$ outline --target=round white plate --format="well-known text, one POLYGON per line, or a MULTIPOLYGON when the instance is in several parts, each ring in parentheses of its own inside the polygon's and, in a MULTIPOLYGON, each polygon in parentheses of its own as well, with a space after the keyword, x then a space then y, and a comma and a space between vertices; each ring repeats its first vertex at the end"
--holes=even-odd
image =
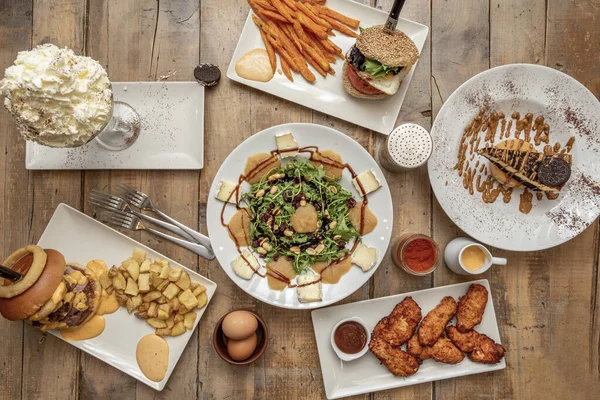
MULTIPOLYGON (((372 276, 386 252, 390 241, 393 223, 393 211, 391 195, 384 175, 375 161, 365 149, 352 139, 336 130, 321 125, 300 123, 292 123, 272 127, 253 135, 242 143, 229 155, 220 168, 210 190, 207 208, 207 226, 213 249, 221 266, 231 279, 242 289, 252 296, 266 303, 283 308, 296 309, 309 309, 321 307, 340 301, 357 290, 372 276), (236 276, 230 263, 239 256, 234 242, 230 239, 226 228, 221 225, 220 218, 223 203, 215 198, 216 188, 221 179, 236 182, 243 171, 248 157, 256 153, 267 152, 276 149, 275 135, 292 132, 300 146, 317 146, 322 150, 331 149, 339 153, 344 161, 349 163, 357 174, 372 168, 382 183, 382 187, 368 196, 370 208, 378 219, 377 227, 373 232, 363 237, 363 243, 377 249, 377 263, 368 272, 363 272, 361 268, 355 266, 335 285, 323 284, 323 300, 319 302, 300 303, 297 298, 297 290, 293 288, 277 291, 269 289, 266 279, 255 274, 249 281, 236 276)), ((350 173, 345 169, 340 184, 352 192, 356 199, 361 198, 351 182, 350 173)), ((234 205, 228 204, 225 215, 225 221, 229 220, 236 210, 234 205)), ((247 182, 243 188, 249 189, 247 182)), ((298 158, 306 157, 300 154, 298 158)))
POLYGON ((458 227, 479 241, 498 248, 515 251, 536 251, 559 245, 575 237, 594 221, 600 213, 600 103, 583 85, 567 75, 553 69, 536 65, 516 64, 502 66, 482 72, 461 85, 445 102, 436 119, 432 129, 434 152, 428 164, 429 175, 434 193, 446 213, 458 227), (485 204, 478 193, 469 195, 455 169, 459 143, 465 128, 483 107, 502 112, 509 117, 513 111, 543 115, 550 126, 550 144, 558 142, 564 145, 570 137, 575 136, 571 177, 562 190, 559 199, 536 201, 534 196, 533 208, 529 214, 521 214, 518 209, 520 195, 523 189, 514 189, 510 203, 506 204, 500 199, 492 204, 485 204))

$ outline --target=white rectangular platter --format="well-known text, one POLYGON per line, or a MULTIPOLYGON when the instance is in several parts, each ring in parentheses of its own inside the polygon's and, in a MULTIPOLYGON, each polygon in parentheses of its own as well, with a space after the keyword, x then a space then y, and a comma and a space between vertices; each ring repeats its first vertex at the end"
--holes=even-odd
POLYGON ((69 149, 51 148, 30 142, 26 143, 26 168, 32 170, 90 170, 113 169, 181 169, 198 170, 203 168, 204 138, 204 87, 196 82, 112 82, 114 100, 125 102, 134 108, 140 116, 141 124, 141 134, 132 146, 122 151, 111 151, 101 146, 94 140, 81 147, 69 149))
MULTIPOLYGON (((406 378, 393 376, 370 351, 359 359, 351 362, 343 362, 335 354, 330 342, 331 332, 336 323, 345 318, 356 316, 361 318, 371 330, 381 318, 388 315, 396 305, 409 295, 421 306, 423 317, 440 302, 444 296, 452 296, 456 300, 465 294, 471 284, 478 283, 486 287, 490 294, 482 323, 475 328, 478 332, 485 334, 498 343, 501 342, 488 280, 479 280, 369 300, 316 310, 312 312, 312 318, 327 399, 333 399, 433 381, 503 369, 507 366, 504 358, 500 363, 490 365, 475 363, 466 358, 460 363, 455 365, 438 363, 431 359, 425 360, 415 375, 406 378)), ((448 324, 455 325, 455 319, 448 324)))
MULTIPOLYGON (((84 341, 68 342, 74 346, 120 370, 159 391, 164 388, 194 331, 198 325, 217 288, 215 283, 174 261, 162 255, 65 204, 60 204, 57 208, 38 243, 39 247, 55 249, 63 254, 68 262, 76 262, 85 266, 91 259, 103 259, 109 266, 118 265, 130 256, 135 248, 144 249, 149 257, 167 259, 173 267, 180 267, 189 273, 192 281, 204 285, 207 289, 208 302, 205 307, 196 311, 198 316, 193 330, 188 330, 185 334, 175 337, 165 337, 170 348, 167 374, 161 382, 153 382, 144 376, 136 362, 136 349, 138 341, 145 335, 153 333, 154 329, 145 322, 127 313, 126 309, 122 307, 113 314, 105 315, 106 327, 103 333, 94 339, 84 341)), ((51 331, 54 336, 61 338, 59 332, 51 331)))
MULTIPOLYGON (((251 19, 252 10, 249 14, 227 71, 227 77, 235 81, 315 110, 375 131, 387 135, 392 131, 417 64, 403 81, 399 91, 393 96, 380 100, 367 100, 354 98, 345 92, 342 81, 342 68, 345 61, 338 58, 333 67, 336 72, 335 76, 330 75, 325 78, 315 72, 316 82, 310 83, 294 72, 294 82, 290 82, 285 76, 276 72, 272 80, 264 83, 249 80, 239 77, 235 70, 235 64, 244 53, 256 48, 265 48, 259 30, 251 19)), ((350 17, 361 21, 361 28, 384 24, 388 13, 350 0, 327 0, 327 7, 350 17)), ((423 49, 429 30, 427 26, 408 20, 400 18, 397 29, 406 33, 414 42, 420 53, 423 49)), ((342 34, 336 31, 336 37, 329 37, 345 54, 355 43, 356 39, 342 34)))

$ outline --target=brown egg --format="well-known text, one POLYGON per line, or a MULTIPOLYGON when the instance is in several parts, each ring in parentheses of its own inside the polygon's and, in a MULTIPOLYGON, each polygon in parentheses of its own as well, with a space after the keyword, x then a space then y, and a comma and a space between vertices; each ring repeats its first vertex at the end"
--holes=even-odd
POLYGON ((225 317, 222 323, 222 329, 224 334, 230 339, 238 341, 245 339, 252 335, 256 330, 258 326, 258 321, 252 314, 246 311, 233 311, 225 317))
POLYGON ((228 345, 228 353, 231 358, 236 361, 242 361, 248 359, 254 352, 256 348, 257 344, 257 336, 255 332, 245 339, 241 340, 229 340, 228 345))

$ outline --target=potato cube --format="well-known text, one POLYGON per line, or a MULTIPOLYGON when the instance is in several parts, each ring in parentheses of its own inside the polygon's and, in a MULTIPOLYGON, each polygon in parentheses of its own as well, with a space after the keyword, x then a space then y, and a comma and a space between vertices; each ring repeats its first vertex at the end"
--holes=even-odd
POLYGON ((136 281, 137 281, 140 271, 140 265, 136 260, 130 259, 132 260, 127 260, 123 265, 126 269, 130 276, 136 281))
POLYGON ((181 271, 181 276, 178 281, 174 282, 180 289, 185 290, 190 289, 191 285, 191 281, 188 273, 184 271, 181 271))
POLYGON ((166 260, 160 259, 156 259, 155 262, 163 266, 163 267, 165 266, 169 266, 169 262, 166 260))
POLYGON ((155 274, 160 274, 163 268, 163 266, 159 264, 155 263, 152 263, 150 266, 150 272, 157 273, 155 274))
POLYGON ((206 291, 206 287, 205 287, 202 285, 198 285, 193 291, 194 296, 198 297, 200 294, 206 291))
POLYGON ((144 320, 148 319, 147 313, 145 311, 141 312, 139 311, 134 313, 134 316, 140 319, 144 319, 144 320))
POLYGON ((184 315, 180 314, 176 314, 178 315, 175 315, 174 320, 175 324, 176 324, 180 322, 184 321, 184 315))
POLYGON ((192 330, 194 326, 194 325, 197 315, 195 312, 190 312, 184 315, 184 325, 188 330, 192 330))
POLYGON ((159 304, 165 304, 169 301, 165 296, 161 295, 162 296, 155 301, 159 304))
POLYGON ((151 273, 150 276, 150 282, 151 286, 155 288, 157 287, 165 281, 165 279, 160 278, 159 274, 151 273))
POLYGON ((139 292, 145 292, 143 293, 150 291, 150 284, 149 282, 150 278, 150 274, 148 273, 141 273, 138 278, 138 286, 139 292))
POLYGON ((171 331, 171 336, 178 336, 185 333, 186 332, 186 328, 185 327, 184 322, 180 322, 176 324, 175 324, 171 331))
POLYGON ((143 297, 143 302, 145 303, 149 303, 155 300, 156 300, 162 296, 161 292, 157 291, 152 291, 148 293, 143 297))
MULTIPOLYGON (((115 291, 114 285, 113 287, 111 284, 111 286, 105 289, 106 293, 110 295, 115 291)), ((112 284, 112 281, 111 282, 112 284)))
POLYGON ((165 266, 163 266, 163 267, 160 274, 160 278, 164 279, 168 279, 169 274, 171 270, 169 266, 167 265, 165 266))
POLYGON ((145 273, 150 272, 150 266, 152 262, 149 258, 147 259, 145 259, 140 265, 140 273, 145 273))
POLYGON ((171 336, 171 329, 165 328, 161 328, 163 329, 156 329, 155 334, 161 336, 171 336))
POLYGON ((154 318, 158 316, 158 304, 155 302, 151 302, 150 304, 147 312, 149 317, 154 318))
POLYGON ((118 273, 113 279, 112 283, 116 290, 124 290, 126 287, 126 280, 122 274, 120 273, 118 273))
POLYGON ((169 313, 159 308, 158 311, 157 318, 163 320, 165 320, 169 318, 169 313))
POLYGON ((149 306, 150 303, 143 303, 138 307, 138 311, 141 312, 146 312, 148 310, 149 306))
POLYGON ((128 278, 127 283, 126 289, 125 290, 125 294, 132 295, 130 296, 135 296, 139 294, 138 286, 135 281, 131 278, 128 278))
POLYGON ((162 282, 156 286, 156 290, 162 291, 168 286, 170 282, 169 281, 165 279, 166 280, 162 280, 162 282))
POLYGON ((160 304, 159 306, 159 310, 162 310, 166 312, 170 315, 171 314, 172 308, 170 304, 166 303, 164 304, 160 304))
POLYGON ((169 281, 174 282, 178 281, 180 278, 182 274, 182 270, 180 269, 171 269, 169 272, 168 277, 169 281))
POLYGON ((140 249, 134 249, 133 253, 131 258, 135 260, 140 264, 146 259, 146 253, 144 250, 140 249))
POLYGON ((133 298, 128 298, 128 300, 126 302, 126 308, 128 313, 131 313, 137 307, 133 304, 132 299, 133 298))
POLYGON ((109 273, 108 271, 104 271, 99 277, 99 281, 102 287, 102 288, 106 289, 112 286, 113 285, 112 280, 113 279, 109 278, 109 273))
POLYGON ((163 292, 163 294, 166 298, 170 300, 173 298, 179 293, 180 289, 173 283, 169 283, 169 284, 163 292))
POLYGON ((197 308, 202 308, 206 305, 208 300, 206 292, 202 292, 197 298, 198 301, 197 308))
POLYGON ((143 300, 142 301, 142 296, 138 294, 138 295, 131 298, 132 303, 136 308, 140 306, 141 305, 143 300))
POLYGON ((169 318, 165 321, 166 323, 167 328, 172 329, 175 324, 173 315, 169 318))
POLYGON ((180 303, 184 305, 187 309, 191 310, 195 308, 197 306, 198 302, 197 298, 195 297, 191 291, 192 290, 186 289, 188 290, 183 291, 178 297, 180 303))
POLYGON ((180 305, 179 310, 178 308, 177 313, 183 315, 191 311, 192 310, 187 309, 184 305, 180 305))
POLYGON ((154 328, 166 328, 167 326, 166 322, 164 320, 160 320, 156 318, 149 318, 147 321, 148 324, 154 328))
POLYGON ((180 307, 180 303, 177 297, 176 297, 172 299, 171 299, 169 303, 170 303, 173 311, 177 311, 180 307))

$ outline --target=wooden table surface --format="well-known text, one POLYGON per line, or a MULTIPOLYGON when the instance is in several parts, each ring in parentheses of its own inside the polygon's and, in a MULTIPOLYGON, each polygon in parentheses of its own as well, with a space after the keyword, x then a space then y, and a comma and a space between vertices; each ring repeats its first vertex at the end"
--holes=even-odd
MULTIPOLYGON (((259 303, 235 286, 215 261, 207 262, 180 248, 143 234, 131 236, 219 283, 218 291, 162 394, 67 344, 23 324, 0 320, 0 399, 242 399, 321 399, 325 397, 309 312, 288 311, 259 303), (215 323, 225 312, 238 307, 254 308, 269 323, 271 338, 267 352, 258 362, 246 367, 232 367, 221 360, 212 349, 211 335, 215 323)), ((507 368, 502 371, 453 379, 360 396, 364 399, 543 399, 596 399, 600 390, 599 337, 600 332, 599 281, 599 229, 597 221, 577 238, 557 248, 539 252, 519 253, 494 251, 510 260, 507 267, 495 268, 483 276, 490 281, 503 344, 507 350, 507 368)), ((201 171, 80 171, 28 172, 24 166, 25 145, 6 110, 0 110, 0 188, 2 233, 0 237, 0 253, 6 254, 39 238, 57 205, 62 202, 92 214, 86 202, 92 188, 109 190, 122 181, 147 191, 165 211, 182 222, 206 232, 206 205, 209 188, 222 160, 243 140, 266 127, 289 122, 311 122, 330 126, 353 137, 375 156, 384 142, 383 136, 232 82, 224 77, 218 86, 206 91, 205 124, 205 168, 201 171)), ((192 68, 200 62, 211 62, 226 70, 249 9, 245 0, 170 1, 166 0, 0 0, 0 69, 10 66, 18 52, 48 41, 100 60, 113 81, 154 81, 167 74, 177 71, 169 80, 193 80, 192 68)), ((429 128, 444 101, 463 81, 486 69, 508 63, 536 63, 561 70, 579 80, 596 95, 600 95, 600 0, 408 0, 401 16, 429 25, 430 33, 397 123, 414 122, 429 128)), ((442 246, 462 232, 447 218, 433 196, 425 169, 402 175, 386 174, 394 201, 396 234, 410 230, 432 235, 442 246)), ((351 302, 469 280, 441 268, 431 277, 412 277, 394 267, 388 254, 372 279, 344 302, 351 302)), ((394 0, 361 0, 386 11, 394 0)))

